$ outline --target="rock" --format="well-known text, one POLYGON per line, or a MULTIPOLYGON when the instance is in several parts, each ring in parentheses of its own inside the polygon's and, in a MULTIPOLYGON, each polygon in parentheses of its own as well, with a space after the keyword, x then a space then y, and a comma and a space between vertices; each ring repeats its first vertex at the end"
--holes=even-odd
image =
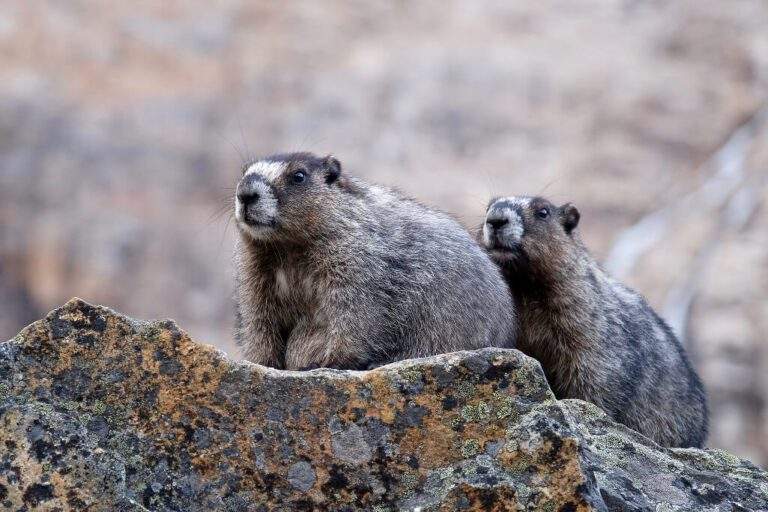
POLYGON ((171 321, 138 322, 75 298, 0 347, 0 504, 11 510, 211 511, 310 510, 764 510, 768 508, 768 475, 750 463, 719 450, 667 449, 612 421, 593 405, 574 400, 555 401, 537 362, 514 350, 489 349, 404 361, 364 373, 323 369, 306 372, 280 371, 227 359, 221 352, 194 342, 171 321))

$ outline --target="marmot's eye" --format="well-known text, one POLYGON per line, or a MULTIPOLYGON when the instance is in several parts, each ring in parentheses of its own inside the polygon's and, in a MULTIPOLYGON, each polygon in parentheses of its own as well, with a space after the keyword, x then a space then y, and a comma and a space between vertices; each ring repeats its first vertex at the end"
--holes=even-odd
POLYGON ((543 207, 536 211, 536 216, 542 219, 546 219, 550 214, 549 209, 545 207, 543 207))
POLYGON ((306 179, 306 173, 303 171, 297 171, 292 175, 291 179, 294 184, 298 184, 303 183, 306 179))

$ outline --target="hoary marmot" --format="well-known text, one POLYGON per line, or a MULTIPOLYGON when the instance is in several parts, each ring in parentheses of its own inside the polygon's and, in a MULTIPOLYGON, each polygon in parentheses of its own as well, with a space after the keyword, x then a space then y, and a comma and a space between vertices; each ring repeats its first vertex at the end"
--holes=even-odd
POLYGON ((260 364, 287 369, 331 368, 366 369, 397 360, 489 346, 514 347, 516 320, 512 298, 498 268, 464 228, 448 216, 392 191, 343 174, 340 162, 332 156, 319 157, 307 152, 273 155, 246 165, 236 190, 235 215, 240 234, 236 250, 237 338, 247 359, 260 364))
POLYGON ((655 313, 642 296, 607 275, 585 248, 576 230, 580 217, 578 210, 569 204, 558 207, 540 197, 510 197, 493 200, 488 207, 479 240, 502 270, 515 300, 520 323, 517 345, 520 350, 539 360, 557 397, 583 399, 596 404, 617 421, 637 430, 662 445, 674 447, 701 447, 707 435, 707 407, 704 389, 682 346, 665 322, 655 313))

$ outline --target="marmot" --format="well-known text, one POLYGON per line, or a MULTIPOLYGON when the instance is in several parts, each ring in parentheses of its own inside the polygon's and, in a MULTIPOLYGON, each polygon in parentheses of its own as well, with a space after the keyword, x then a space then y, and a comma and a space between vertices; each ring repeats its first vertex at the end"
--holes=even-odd
POLYGON ((614 419, 644 434, 663 446, 676 447, 701 447, 706 437, 708 416, 704 389, 682 346, 665 322, 655 313, 642 296, 610 277, 587 251, 576 231, 581 215, 571 203, 557 207, 545 199, 537 197, 510 197, 493 200, 489 205, 479 239, 503 271, 518 308, 520 328, 517 344, 520 350, 539 360, 557 397, 582 399, 596 404, 614 419))
POLYGON ((308 152, 273 155, 246 165, 235 194, 235 216, 240 234, 236 251, 237 339, 247 359, 259 364, 288 369, 327 367, 346 369, 366 369, 397 360, 489 346, 514 347, 516 318, 512 298, 498 268, 464 228, 451 218, 385 188, 371 185, 342 173, 341 163, 333 156, 319 157, 308 152))

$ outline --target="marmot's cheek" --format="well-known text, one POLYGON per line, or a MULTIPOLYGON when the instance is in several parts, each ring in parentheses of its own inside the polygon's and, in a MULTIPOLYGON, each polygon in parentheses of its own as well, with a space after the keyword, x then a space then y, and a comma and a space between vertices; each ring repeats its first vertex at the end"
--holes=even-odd
POLYGON ((510 218, 510 222, 505 232, 505 236, 512 244, 517 245, 521 243, 525 232, 523 222, 519 214, 515 213, 510 218))

